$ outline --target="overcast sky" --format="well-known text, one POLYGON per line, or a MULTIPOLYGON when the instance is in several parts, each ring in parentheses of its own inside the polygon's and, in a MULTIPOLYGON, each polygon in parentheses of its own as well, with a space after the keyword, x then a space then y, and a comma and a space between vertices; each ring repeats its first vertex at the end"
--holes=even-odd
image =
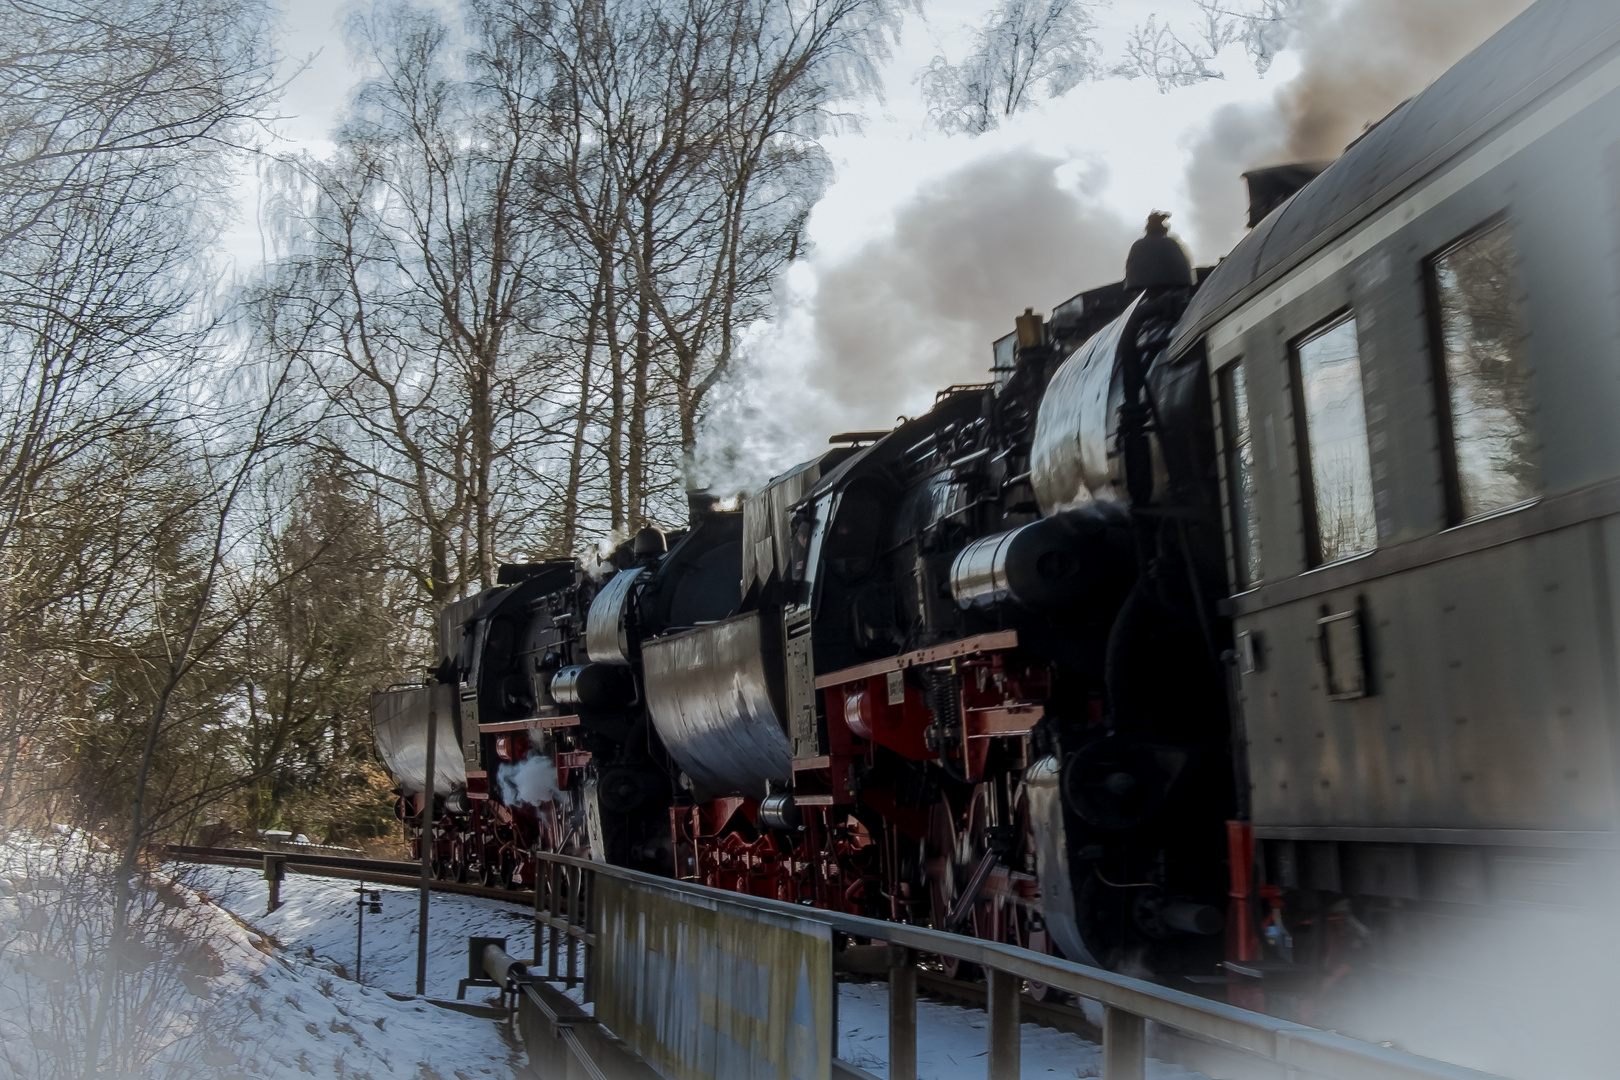
MULTIPOLYGON (((1255 75, 1239 48, 1231 48, 1215 65, 1227 78, 1162 94, 1146 80, 1107 79, 1082 85, 1057 102, 1039 102, 1001 130, 980 137, 946 136, 931 130, 914 76, 938 52, 959 59, 968 28, 992 6, 983 0, 925 0, 925 10, 908 14, 900 42, 887 66, 883 101, 862 102, 863 130, 830 137, 825 142, 838 167, 837 179, 813 217, 810 232, 814 261, 842 258, 891 222, 895 209, 915 195, 919 186, 976 160, 1018 148, 1035 149, 1070 163, 1070 178, 1103 165, 1108 179, 1099 193, 1104 203, 1132 218, 1144 217, 1148 208, 1176 208, 1186 156, 1185 142, 1214 108, 1226 102, 1262 100, 1295 69, 1287 52, 1264 79, 1255 75)), ((283 18, 280 47, 290 76, 280 107, 279 140, 266 149, 325 154, 360 72, 346 45, 342 25, 354 5, 308 0, 279 0, 283 18)), ((1100 11, 1101 36, 1110 57, 1116 57, 1131 27, 1155 12, 1190 27, 1194 10, 1189 0, 1115 0, 1100 11)), ((250 184, 245 185, 243 214, 228 237, 229 254, 241 271, 257 265, 260 249, 250 184)), ((455 6, 448 0, 437 5, 450 12, 455 6)), ((1202 259, 1220 252, 1197 252, 1202 259)))
MULTIPOLYGON (((776 317, 747 336, 746 368, 714 406, 704 465, 717 488, 749 486, 821 447, 832 432, 878 426, 928 408, 936 388, 985 378, 991 339, 1008 331, 1024 306, 1046 311, 1070 295, 1121 277, 1126 250, 1151 209, 1166 209, 1199 262, 1214 262, 1242 235, 1243 189, 1237 164, 1202 169, 1199 223, 1191 219, 1186 174, 1195 143, 1209 132, 1214 111, 1230 103, 1264 104, 1301 69, 1297 55, 1285 49, 1266 76, 1258 76, 1240 47, 1231 46, 1211 65, 1226 77, 1163 93, 1146 79, 1107 78, 1083 84, 1058 101, 1039 101, 998 130, 975 138, 932 131, 914 75, 938 52, 959 60, 971 26, 993 6, 986 0, 925 0, 925 11, 910 14, 886 72, 883 100, 862 103, 863 127, 825 139, 837 176, 809 221, 807 250, 780 282, 776 317)), ((341 29, 349 9, 313 0, 282 0, 285 19, 281 48, 289 64, 308 63, 287 85, 275 150, 324 154, 359 74, 341 29)), ((1130 29, 1154 13, 1190 31, 1196 11, 1190 0, 1115 0, 1100 10, 1100 37, 1108 62, 1118 60, 1130 29)), ((243 214, 226 243, 239 276, 253 272, 262 251, 251 178, 243 184, 243 214)), ((1339 5, 1390 7, 1390 0, 1330 0, 1339 5)), ((1521 5, 1526 0, 1467 0, 1466 5, 1521 5)), ((1442 9, 1465 0, 1405 0, 1442 9)))

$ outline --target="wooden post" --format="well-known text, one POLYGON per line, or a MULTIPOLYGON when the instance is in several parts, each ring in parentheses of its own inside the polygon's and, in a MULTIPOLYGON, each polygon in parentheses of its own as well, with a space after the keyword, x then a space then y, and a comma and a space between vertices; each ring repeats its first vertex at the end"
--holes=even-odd
POLYGON ((1114 1007, 1105 1006, 1103 1038, 1103 1055, 1102 1080, 1145 1080, 1145 1023, 1142 1017, 1114 1007))
POLYGON ((1017 1078, 1020 1074, 1021 1044, 1020 1013, 1021 977, 992 968, 988 972, 989 1046, 988 1065, 989 1079, 1017 1078))
POLYGON ((889 1080, 917 1080, 916 1065, 917 1049, 916 1004, 917 972, 914 952, 902 946, 890 945, 888 951, 889 1001, 889 1080))

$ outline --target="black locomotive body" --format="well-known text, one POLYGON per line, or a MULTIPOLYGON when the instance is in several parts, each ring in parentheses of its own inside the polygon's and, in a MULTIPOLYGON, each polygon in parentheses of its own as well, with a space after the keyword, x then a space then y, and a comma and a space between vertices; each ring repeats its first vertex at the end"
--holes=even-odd
POLYGON ((527 882, 526 846, 584 853, 763 895, 924 922, 1118 965, 1165 969, 1218 961, 1226 891, 1223 823, 1231 813, 1228 729, 1219 660, 1230 634, 1214 608, 1225 592, 1210 408, 1197 364, 1171 365, 1164 348, 1198 281, 1186 254, 1157 216, 1129 259, 1126 282, 1080 295, 1046 320, 1027 312, 996 350, 995 382, 943 390, 931 411, 888 432, 835 436, 836 448, 774 480, 737 513, 700 506, 668 552, 652 529, 616 554, 614 572, 598 585, 570 563, 506 569, 508 583, 445 610, 443 660, 430 685, 411 692, 425 703, 452 686, 466 788, 450 783, 436 836, 448 872, 527 882))

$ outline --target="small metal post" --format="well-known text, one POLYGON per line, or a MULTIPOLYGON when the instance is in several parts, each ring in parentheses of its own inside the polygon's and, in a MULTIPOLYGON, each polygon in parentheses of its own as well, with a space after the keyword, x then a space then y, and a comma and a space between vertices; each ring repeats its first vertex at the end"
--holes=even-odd
POLYGON ((888 951, 889 1003, 889 1057, 888 1074, 889 1080, 916 1080, 917 1033, 916 1026, 916 1001, 917 973, 914 954, 910 949, 890 944, 888 951))
POLYGON ((361 974, 363 951, 363 933, 364 917, 367 912, 368 906, 372 914, 380 914, 380 892, 366 888, 362 880, 355 890, 357 894, 357 910, 358 914, 355 971, 354 980, 363 985, 361 974))
POLYGON ((1142 1017, 1111 1006, 1105 1006, 1103 1033, 1103 1055, 1102 1080, 1145 1080, 1145 1023, 1142 1017))
POLYGON ((360 886, 354 890, 360 894, 357 900, 358 917, 355 971, 355 980, 358 984, 361 980, 361 968, 363 944, 363 926, 365 910, 365 897, 364 882, 361 881, 360 886))
POLYGON ((264 859, 264 877, 268 884, 267 915, 274 913, 281 906, 280 887, 285 875, 286 856, 278 854, 265 854, 264 859))
MULTIPOLYGON (((595 877, 594 871, 582 871, 582 912, 579 922, 584 933, 591 933, 594 913, 594 905, 593 901, 595 877)), ((581 942, 583 997, 584 1002, 594 1001, 594 981, 592 977, 592 947, 582 937, 581 942)))
POLYGON ((1020 1010, 1021 978, 994 968, 988 970, 989 1043, 988 1074, 990 1080, 1019 1077, 1020 1073, 1021 1043, 1020 1010))

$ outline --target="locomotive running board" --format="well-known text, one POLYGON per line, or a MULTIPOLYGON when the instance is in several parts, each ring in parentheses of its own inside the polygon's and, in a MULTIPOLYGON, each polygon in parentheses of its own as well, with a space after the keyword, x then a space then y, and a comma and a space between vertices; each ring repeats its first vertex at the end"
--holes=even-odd
POLYGON ((814 687, 819 690, 863 680, 888 673, 979 653, 1007 650, 1018 647, 1018 635, 1015 629, 982 634, 850 667, 816 677, 814 687))
POLYGON ((480 734, 487 734, 550 729, 579 726, 581 722, 579 715, 568 715, 553 717, 541 717, 512 721, 504 721, 477 725, 480 734))

